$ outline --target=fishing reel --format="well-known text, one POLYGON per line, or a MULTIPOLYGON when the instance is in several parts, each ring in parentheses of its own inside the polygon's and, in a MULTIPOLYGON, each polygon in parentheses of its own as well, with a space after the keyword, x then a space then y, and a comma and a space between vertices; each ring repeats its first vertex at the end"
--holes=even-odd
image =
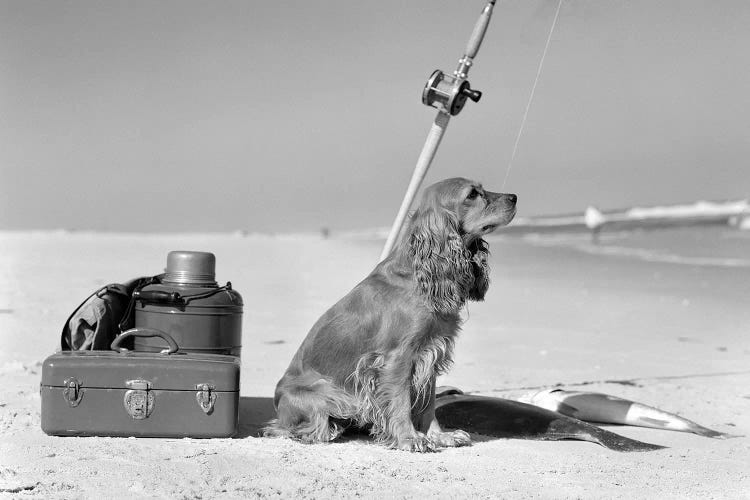
POLYGON ((463 108, 468 98, 474 102, 478 102, 482 96, 482 92, 470 88, 470 84, 465 78, 465 73, 459 73, 458 69, 454 75, 446 75, 442 70, 435 70, 427 81, 422 93, 422 101, 425 105, 430 106, 454 116, 458 114, 463 108))

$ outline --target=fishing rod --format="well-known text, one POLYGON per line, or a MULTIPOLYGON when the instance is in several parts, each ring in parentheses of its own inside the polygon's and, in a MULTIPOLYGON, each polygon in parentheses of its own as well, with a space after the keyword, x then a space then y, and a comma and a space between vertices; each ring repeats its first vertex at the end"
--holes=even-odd
POLYGON ((433 160, 451 117, 457 115, 463 108, 467 99, 478 102, 483 94, 479 91, 471 88, 467 78, 488 27, 496 0, 489 0, 479 16, 462 57, 459 60, 456 70, 450 75, 436 69, 429 78, 422 93, 422 104, 439 109, 418 159, 407 190, 380 257, 381 261, 389 255, 400 233, 414 198, 433 160))

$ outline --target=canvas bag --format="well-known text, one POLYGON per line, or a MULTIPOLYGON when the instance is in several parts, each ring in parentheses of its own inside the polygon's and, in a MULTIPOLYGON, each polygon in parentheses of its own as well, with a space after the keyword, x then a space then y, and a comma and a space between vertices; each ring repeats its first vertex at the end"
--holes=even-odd
POLYGON ((133 292, 147 285, 160 282, 162 274, 157 276, 136 278, 123 284, 115 283, 109 284, 95 291, 71 314, 63 327, 61 335, 61 347, 62 351, 75 350, 109 350, 112 342, 119 334, 133 326, 134 320, 134 310, 132 300, 133 292))

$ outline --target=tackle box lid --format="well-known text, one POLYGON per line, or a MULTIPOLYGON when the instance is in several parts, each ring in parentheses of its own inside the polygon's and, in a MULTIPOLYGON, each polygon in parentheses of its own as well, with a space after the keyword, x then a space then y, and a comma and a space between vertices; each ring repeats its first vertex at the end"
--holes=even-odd
POLYGON ((215 391, 239 392, 240 358, 228 355, 188 353, 178 352, 172 354, 131 351, 125 352, 103 351, 65 351, 54 354, 45 359, 42 369, 42 386, 57 387, 67 387, 66 380, 73 378, 82 388, 127 389, 126 382, 133 380, 146 380, 150 382, 150 390, 190 390, 195 391, 198 384, 210 384, 215 391))

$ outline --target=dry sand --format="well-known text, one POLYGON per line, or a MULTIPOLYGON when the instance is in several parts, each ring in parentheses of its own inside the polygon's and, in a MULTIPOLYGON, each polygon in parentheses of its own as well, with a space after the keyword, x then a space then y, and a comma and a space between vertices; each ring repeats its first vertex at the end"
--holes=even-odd
MULTIPOLYGON (((607 427, 629 437, 669 447, 649 453, 617 453, 587 442, 554 442, 478 439, 472 447, 422 455, 384 449, 363 438, 316 446, 256 437, 259 426, 270 416, 273 387, 314 320, 372 269, 382 241, 219 235, 120 235, 50 232, 0 234, 0 498, 133 498, 343 497, 678 498, 750 498, 750 437, 716 440, 682 433, 627 427, 607 427), (71 310, 92 290, 106 283, 161 272, 169 249, 212 250, 218 257, 218 281, 230 280, 245 298, 240 435, 235 439, 196 440, 192 439, 70 438, 46 436, 40 429, 39 381, 42 360, 57 349, 59 329, 71 310)), ((676 412, 719 431, 750 435, 750 268, 741 259, 728 267, 701 260, 678 262, 620 251, 603 255, 587 246, 509 238, 493 241, 493 283, 485 303, 472 303, 458 344, 454 368, 441 382, 482 394, 514 397, 524 392, 556 384, 614 394, 676 412)))

